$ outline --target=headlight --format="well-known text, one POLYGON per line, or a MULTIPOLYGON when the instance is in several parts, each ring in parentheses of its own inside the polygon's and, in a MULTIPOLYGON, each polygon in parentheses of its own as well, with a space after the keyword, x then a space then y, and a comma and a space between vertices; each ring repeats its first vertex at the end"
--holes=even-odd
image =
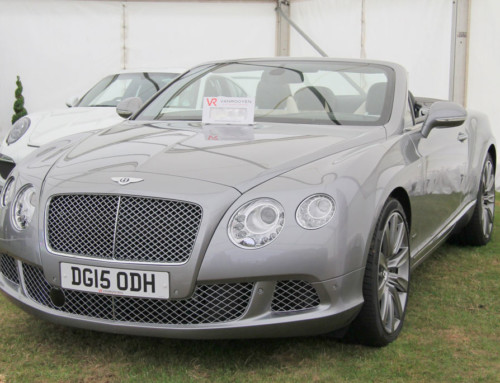
POLYGON ((9 177, 5 183, 3 188, 0 194, 0 205, 3 207, 7 206, 11 201, 13 196, 14 188, 14 177, 9 177))
POLYGON ((248 249, 253 249, 260 248, 270 243, 277 238, 283 227, 284 223, 284 211, 282 206, 277 201, 270 199, 264 198, 248 202, 237 210, 230 219, 228 230, 229 237, 234 244, 240 247, 248 249))
POLYGON ((327 224, 332 218, 335 212, 335 202, 333 198, 325 194, 316 194, 305 199, 299 206, 296 213, 296 219, 299 225, 306 229, 317 229, 327 224))
POLYGON ((14 123, 8 136, 6 140, 7 144, 11 144, 15 142, 21 138, 29 127, 31 122, 29 118, 27 117, 22 117, 14 123))
POLYGON ((36 195, 34 186, 28 185, 24 186, 18 194, 15 200, 12 211, 12 222, 15 228, 19 230, 23 230, 27 228, 31 221, 33 217, 35 210, 36 203, 35 198, 36 195))

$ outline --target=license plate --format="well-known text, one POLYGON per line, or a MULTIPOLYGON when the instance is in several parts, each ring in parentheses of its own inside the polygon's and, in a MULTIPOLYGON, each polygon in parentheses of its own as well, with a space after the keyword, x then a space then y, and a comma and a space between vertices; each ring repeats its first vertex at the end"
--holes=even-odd
POLYGON ((140 271, 127 269, 97 267, 67 263, 61 263, 61 284, 63 288, 88 292, 105 294, 149 298, 158 298, 165 299, 169 298, 169 274, 165 272, 140 271))

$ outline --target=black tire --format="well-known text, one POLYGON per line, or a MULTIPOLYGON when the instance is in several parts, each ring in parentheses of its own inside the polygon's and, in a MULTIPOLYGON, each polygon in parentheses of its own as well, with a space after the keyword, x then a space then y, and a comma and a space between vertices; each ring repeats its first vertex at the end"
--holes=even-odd
POLYGON ((364 345, 380 347, 385 346, 397 338, 402 328, 407 306, 410 278, 410 267, 409 232, 406 216, 403 208, 398 200, 390 198, 385 203, 375 229, 368 256, 363 285, 363 291, 364 303, 360 312, 349 329, 348 339, 354 340, 364 345))
POLYGON ((495 205, 495 170, 494 163, 490 154, 488 154, 484 162, 481 174, 476 204, 473 215, 468 223, 456 237, 458 243, 463 245, 480 246, 486 245, 490 241, 493 228, 495 205))

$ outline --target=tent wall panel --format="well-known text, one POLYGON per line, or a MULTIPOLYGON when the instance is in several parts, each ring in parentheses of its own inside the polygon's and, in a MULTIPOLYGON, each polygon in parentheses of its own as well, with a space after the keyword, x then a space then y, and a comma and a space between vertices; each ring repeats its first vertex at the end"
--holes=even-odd
POLYGON ((29 113, 55 107, 63 107, 67 98, 89 88, 103 76, 112 71, 119 69, 121 57, 121 4, 116 2, 58 1, 0 1, 0 102, 0 127, 3 132, 10 128, 14 96, 16 76, 20 75, 24 89, 25 105, 29 113))
POLYGON ((189 67, 204 61, 229 58, 274 56, 275 47, 275 27, 276 17, 274 11, 275 4, 271 2, 258 2, 254 3, 240 2, 205 2, 199 3, 187 2, 133 3, 127 3, 126 11, 127 35, 127 66, 132 67, 150 66, 157 67, 172 65, 189 67))
MULTIPOLYGON (((500 15, 500 1, 496 0, 472 0, 471 7, 470 35, 469 46, 469 61, 468 76, 467 105, 471 108, 484 112, 488 115, 498 143, 500 143, 500 111, 498 98, 494 95, 500 90, 500 77, 499 73, 500 63, 500 46, 498 43, 500 36, 500 24, 498 21, 498 15, 500 15)), ((500 188, 500 182, 496 183, 500 188)))
MULTIPOLYGON (((290 9, 291 15, 291 19, 327 53, 331 57, 338 57, 359 58, 361 46, 361 22, 362 0, 297 0, 292 2, 290 9)), ((316 57, 320 55, 293 29, 290 36, 290 54, 293 56, 309 56, 316 57)))
MULTIPOLYGON (((364 0, 295 0, 291 7, 291 18, 330 56, 337 57, 358 58, 363 57, 398 62, 406 67, 410 75, 410 86, 414 93, 418 95, 448 99, 451 37, 452 0, 364 0)), ((318 56, 317 52, 302 39, 298 33, 291 31, 291 54, 299 56, 318 56)))
POLYGON ((367 58, 387 60, 403 64, 409 73, 409 88, 415 95, 446 99, 449 95, 449 81, 451 42, 452 18, 452 0, 401 0, 397 1, 389 0, 366 0, 366 52, 367 58))

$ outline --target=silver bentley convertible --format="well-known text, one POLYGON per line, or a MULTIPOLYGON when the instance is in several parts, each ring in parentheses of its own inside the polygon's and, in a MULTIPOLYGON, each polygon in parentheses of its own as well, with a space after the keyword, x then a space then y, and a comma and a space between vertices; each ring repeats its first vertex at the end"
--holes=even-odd
POLYGON ((372 61, 274 58, 215 62, 198 66, 182 75, 142 106, 138 100, 123 100, 116 110, 130 119, 106 130, 82 133, 42 146, 12 170, 0 195, 0 290, 24 310, 56 323, 107 332, 178 338, 243 338, 308 335, 326 333, 348 336, 366 345, 383 346, 394 340, 403 328, 412 270, 451 235, 466 245, 485 245, 490 239, 494 217, 496 148, 487 117, 450 102, 414 97, 408 90, 406 70, 397 64, 372 61))

